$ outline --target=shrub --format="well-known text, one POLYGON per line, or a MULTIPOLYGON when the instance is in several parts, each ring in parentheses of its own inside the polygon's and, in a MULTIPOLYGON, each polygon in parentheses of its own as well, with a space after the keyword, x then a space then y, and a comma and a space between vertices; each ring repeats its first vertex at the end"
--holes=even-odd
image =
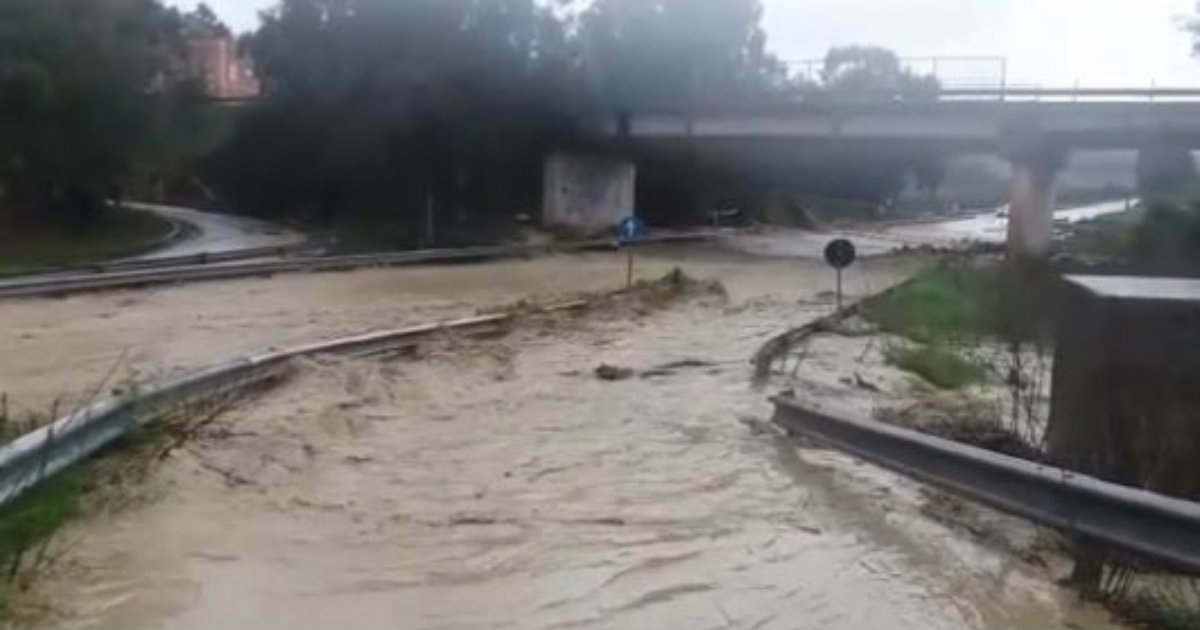
POLYGON ((897 345, 886 349, 886 358, 900 368, 918 375, 930 383, 942 389, 958 389, 984 380, 985 372, 981 366, 950 349, 937 345, 901 346, 897 345))
POLYGON ((864 316, 885 331, 925 343, 940 341, 960 342, 977 339, 991 328, 992 305, 996 302, 998 282, 996 271, 961 266, 936 268, 922 274, 910 283, 865 304, 863 308, 864 316))

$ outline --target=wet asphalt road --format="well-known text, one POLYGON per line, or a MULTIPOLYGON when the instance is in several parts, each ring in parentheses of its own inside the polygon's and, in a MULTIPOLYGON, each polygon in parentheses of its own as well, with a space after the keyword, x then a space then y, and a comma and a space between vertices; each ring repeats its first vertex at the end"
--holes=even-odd
POLYGON ((134 258, 146 260, 209 253, 221 253, 241 250, 292 245, 303 242, 304 235, 261 220, 235 215, 213 213, 180 207, 128 202, 127 207, 153 212, 168 219, 185 225, 190 234, 162 248, 134 258))

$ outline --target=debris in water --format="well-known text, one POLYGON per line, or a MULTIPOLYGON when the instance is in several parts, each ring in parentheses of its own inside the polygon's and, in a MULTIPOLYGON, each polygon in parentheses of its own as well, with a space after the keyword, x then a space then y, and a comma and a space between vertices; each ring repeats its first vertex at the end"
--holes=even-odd
POLYGON ((748 416, 739 416, 738 421, 749 428, 752 434, 756 435, 777 434, 781 431, 774 424, 760 419, 748 416))
POLYGON ((855 372, 854 375, 854 383, 858 388, 877 393, 882 391, 880 387, 862 377, 859 373, 855 372))
POLYGON ((671 375, 681 369, 714 367, 716 364, 706 361, 694 359, 686 359, 678 361, 670 362, 645 371, 641 373, 640 377, 644 379, 671 375))
POLYGON ((634 370, 627 368, 606 364, 602 364, 594 370, 597 378, 607 381, 618 381, 630 379, 634 374, 634 370))
POLYGON ((626 314, 631 311, 636 315, 646 315, 653 311, 690 300, 713 301, 717 304, 723 305, 728 300, 728 294, 721 282, 714 280, 697 280, 677 268, 656 280, 638 280, 629 291, 606 295, 594 302, 594 307, 604 311, 626 314))
POLYGON ((624 526, 628 523, 624 518, 616 517, 601 517, 603 518, 587 519, 580 521, 586 524, 606 526, 624 526))
POLYGON ((460 516, 451 519, 449 523, 452 526, 478 526, 495 525, 498 521, 495 517, 479 516, 460 516))

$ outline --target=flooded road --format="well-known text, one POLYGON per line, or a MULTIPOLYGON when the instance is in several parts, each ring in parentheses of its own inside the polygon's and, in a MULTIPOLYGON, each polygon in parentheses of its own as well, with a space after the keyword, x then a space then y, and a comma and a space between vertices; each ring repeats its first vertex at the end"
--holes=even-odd
MULTIPOLYGON (((371 331, 476 315, 476 310, 526 298, 550 302, 581 292, 611 290, 625 285, 625 254, 599 252, 459 265, 439 265, 321 274, 296 274, 70 296, 6 301, 0 305, 0 391, 17 414, 63 411, 116 387, 199 369, 240 356, 371 331)), ((718 255, 685 247, 657 246, 638 251, 634 272, 637 278, 657 277, 682 264, 698 277, 735 278, 734 289, 753 296, 772 291, 813 292, 832 287, 832 277, 824 263, 811 260, 762 260, 742 255, 718 255)), ((882 289, 875 275, 863 274, 861 291, 882 289)))
MULTIPOLYGON (((81 521, 65 534, 71 560, 33 594, 50 606, 34 625, 74 628, 271 628, 478 627, 835 628, 1092 627, 1112 624, 1036 574, 920 517, 900 495, 905 483, 834 453, 800 449, 768 429, 766 393, 750 386, 748 358, 771 335, 829 311, 823 275, 800 275, 793 263, 690 259, 681 266, 693 277, 714 276, 726 285, 728 298, 702 292, 671 304, 627 304, 583 315, 531 320, 505 336, 485 340, 445 339, 422 348, 417 357, 378 361, 316 360, 280 388, 248 400, 210 425, 152 474, 137 505, 81 521), (631 369, 630 378, 614 382, 595 378, 601 363, 631 369)), ((851 293, 876 291, 909 275, 914 263, 887 259, 857 267, 849 279, 851 293)), ((571 267, 559 264, 553 273, 569 277, 571 267)))
MULTIPOLYGON (((996 211, 977 215, 973 217, 937 222, 892 226, 884 230, 887 235, 908 239, 924 239, 928 242, 943 242, 968 241, 1002 243, 1007 239, 1008 219, 1007 213, 996 211)), ((1125 200, 1117 200, 1062 210, 1055 211, 1053 220, 1057 223, 1073 223, 1129 210, 1129 203, 1125 200)))

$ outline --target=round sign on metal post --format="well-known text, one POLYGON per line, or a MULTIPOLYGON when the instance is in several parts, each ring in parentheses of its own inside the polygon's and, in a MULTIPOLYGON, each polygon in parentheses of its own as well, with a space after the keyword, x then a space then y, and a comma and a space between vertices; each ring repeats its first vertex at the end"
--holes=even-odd
POLYGON ((825 249, 824 255, 827 262, 833 267, 840 270, 849 267, 855 262, 857 255, 855 246, 848 239, 837 239, 830 242, 825 249))
POLYGON ((842 282, 842 271, 853 264, 857 257, 856 247, 848 239, 837 239, 830 242, 827 246, 824 253, 825 259, 836 271, 837 280, 836 287, 836 303, 838 312, 842 310, 843 297, 842 282))

